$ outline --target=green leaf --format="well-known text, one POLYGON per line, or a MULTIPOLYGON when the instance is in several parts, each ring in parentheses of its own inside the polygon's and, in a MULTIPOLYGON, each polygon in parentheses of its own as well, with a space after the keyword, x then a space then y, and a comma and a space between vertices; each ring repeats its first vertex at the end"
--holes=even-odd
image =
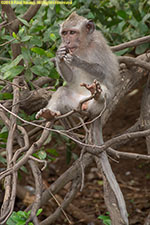
POLYGON ((30 54, 30 50, 28 48, 22 47, 21 49, 22 55, 25 60, 30 61, 31 55, 30 54))
POLYGON ((52 132, 50 132, 49 135, 45 141, 44 144, 45 145, 50 143, 52 139, 52 132))
POLYGON ((129 51, 128 47, 127 49, 124 49, 119 51, 115 53, 118 57, 119 56, 123 55, 129 51))
POLYGON ((15 65, 19 65, 17 64, 24 58, 22 57, 24 56, 21 55, 17 56, 9 65, 9 63, 4 66, 1 70, 2 73, 3 71, 3 73, 11 69, 11 68, 17 66, 15 65))
POLYGON ((148 20, 149 20, 150 16, 150 13, 146 14, 142 19, 143 24, 144 23, 148 20))
POLYGON ((21 166, 20 168, 23 172, 27 174, 28 172, 27 168, 25 166, 21 166))
POLYGON ((8 35, 4 35, 0 38, 4 39, 9 40, 7 41, 15 40, 12 36, 8 35))
POLYGON ((149 30, 148 26, 143 22, 141 22, 143 21, 139 22, 139 29, 141 34, 148 32, 149 30))
POLYGON ((0 133, 8 132, 8 128, 5 126, 1 129, 0 133))
POLYGON ((18 19, 19 20, 25 25, 28 27, 30 27, 29 23, 24 19, 19 17, 20 16, 17 17, 18 19))
POLYGON ((59 156, 58 151, 57 153, 56 149, 46 149, 46 153, 47 152, 51 154, 56 157, 59 156))
POLYGON ((23 211, 18 211, 17 214, 20 218, 22 217, 26 219, 27 217, 27 213, 23 211))
POLYGON ((0 162, 5 165, 7 161, 6 160, 3 156, 0 155, 0 162))
POLYGON ((60 78, 60 76, 58 72, 57 72, 55 68, 52 68, 50 72, 50 76, 51 78, 56 79, 60 78))
POLYGON ((45 159, 47 155, 46 152, 41 150, 41 151, 38 152, 38 158, 42 160, 44 160, 45 159))
POLYGON ((33 37, 31 36, 24 36, 21 40, 21 42, 25 42, 28 41, 33 37))
POLYGON ((19 39, 18 38, 15 32, 13 32, 12 35, 15 39, 19 39))
POLYGON ((54 41, 56 41, 56 37, 54 33, 51 33, 50 35, 50 39, 54 41))
POLYGON ((25 27, 22 27, 20 28, 18 33, 19 37, 22 37, 24 35, 25 31, 25 27))
POLYGON ((24 74, 27 80, 29 81, 33 79, 33 75, 30 69, 28 69, 24 72, 26 73, 24 74))
POLYGON ((46 56, 47 55, 44 49, 38 47, 35 47, 31 48, 31 50, 32 51, 42 56, 45 55, 46 56))
POLYGON ((117 12, 118 16, 119 16, 124 19, 126 20, 128 17, 125 11, 124 10, 120 10, 117 12))
POLYGON ((8 131, 1 133, 0 134, 0 140, 5 141, 3 142, 7 141, 8 135, 8 131))
MULTIPOLYGON (((9 219, 7 220, 7 222, 6 222, 7 225, 16 225, 16 222, 12 219, 12 216, 13 214, 9 217, 9 219)), ((14 212, 13 212, 14 213, 14 212)))
POLYGON ((4 100, 13 99, 13 94, 9 93, 0 93, 0 100, 4 100))
POLYGON ((100 219, 101 219, 105 225, 111 225, 111 221, 109 216, 102 215, 97 218, 100 219))
POLYGON ((32 73, 33 73, 40 76, 48 76, 49 75, 49 71, 42 66, 40 65, 35 65, 32 67, 31 68, 32 73))
POLYGON ((130 7, 132 11, 134 17, 138 22, 142 20, 141 14, 140 14, 138 2, 137 4, 131 4, 130 2, 130 7))
POLYGON ((93 13, 91 12, 89 12, 88 15, 88 19, 95 19, 95 17, 93 13))
POLYGON ((4 79, 11 79, 20 74, 24 69, 24 67, 20 65, 13 67, 12 69, 7 71, 7 72, 4 73, 4 79))
POLYGON ((28 218, 31 213, 31 211, 30 209, 27 213, 28 218))
POLYGON ((36 215, 39 216, 43 210, 42 207, 40 210, 39 208, 36 215))
POLYGON ((145 43, 145 44, 140 45, 136 47, 135 52, 137 55, 143 54, 148 48, 149 50, 149 43, 145 43))
MULTIPOLYGON (((55 56, 53 52, 49 50, 50 51, 46 51, 47 57, 52 58, 55 56)), ((53 63, 52 62, 52 64, 53 64, 53 63)))
POLYGON ((31 44, 35 46, 41 47, 42 46, 42 42, 41 37, 36 36, 32 36, 31 40, 30 41, 31 44))

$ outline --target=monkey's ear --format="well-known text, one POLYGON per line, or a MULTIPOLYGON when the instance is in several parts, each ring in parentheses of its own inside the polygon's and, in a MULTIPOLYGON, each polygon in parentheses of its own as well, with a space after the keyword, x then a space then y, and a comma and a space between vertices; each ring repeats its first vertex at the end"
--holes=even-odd
POLYGON ((93 21, 91 20, 89 20, 86 25, 87 32, 91 34, 92 33, 93 33, 95 29, 95 25, 93 21))

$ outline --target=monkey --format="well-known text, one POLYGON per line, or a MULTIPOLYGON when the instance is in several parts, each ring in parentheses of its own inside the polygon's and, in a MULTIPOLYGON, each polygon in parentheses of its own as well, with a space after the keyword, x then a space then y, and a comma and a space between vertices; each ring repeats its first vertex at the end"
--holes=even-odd
MULTIPOLYGON (((96 30, 94 22, 78 15, 75 11, 61 24, 60 29, 60 35, 62 41, 56 53, 56 67, 62 78, 66 81, 66 85, 58 88, 56 92, 52 96, 46 108, 40 110, 36 115, 37 119, 41 117, 45 118, 47 120, 51 120, 72 110, 77 110, 81 102, 84 103, 81 106, 81 111, 87 112, 89 118, 97 118, 103 111, 105 104, 108 105, 112 100, 115 95, 117 82, 120 78, 119 71, 119 66, 117 58, 111 50, 101 32, 96 30), (93 97, 89 100, 84 102, 90 96, 93 97)), ((104 150, 100 156, 103 173, 106 177, 109 184, 114 192, 117 199, 123 222, 122 224, 128 224, 128 218, 126 208, 122 194, 115 179, 115 177, 111 169, 106 152, 104 150)), ((99 116, 91 125, 93 128, 93 140, 96 145, 100 145, 104 143, 103 140, 101 119, 99 116)))
POLYGON ((76 12, 73 12, 60 26, 59 32, 61 37, 61 43, 56 53, 56 66, 57 70, 66 83, 66 86, 59 87, 55 93, 52 96, 46 108, 40 110, 36 115, 37 119, 41 117, 45 118, 46 120, 50 120, 58 116, 66 113, 72 110, 77 110, 79 106, 79 103, 88 97, 93 96, 93 98, 83 103, 81 109, 88 113, 89 117, 94 117, 100 114, 104 106, 104 102, 109 103, 115 94, 115 86, 118 79, 119 73, 119 69, 117 57, 113 53, 107 43, 101 32, 96 30, 94 22, 83 17, 78 15, 76 12))

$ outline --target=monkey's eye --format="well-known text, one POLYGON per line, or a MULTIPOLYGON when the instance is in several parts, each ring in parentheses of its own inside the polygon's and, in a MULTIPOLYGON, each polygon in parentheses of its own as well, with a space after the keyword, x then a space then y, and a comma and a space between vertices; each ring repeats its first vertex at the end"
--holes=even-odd
POLYGON ((62 35, 67 35, 67 31, 62 31, 62 35))
POLYGON ((70 31, 71 36, 72 35, 76 33, 76 31, 72 31, 74 30, 70 31))

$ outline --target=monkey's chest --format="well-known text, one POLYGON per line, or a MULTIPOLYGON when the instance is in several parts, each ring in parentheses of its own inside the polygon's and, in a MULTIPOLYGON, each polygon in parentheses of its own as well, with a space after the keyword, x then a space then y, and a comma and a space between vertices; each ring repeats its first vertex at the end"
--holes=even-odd
POLYGON ((91 84, 89 83, 93 82, 94 78, 92 77, 91 76, 89 73, 79 68, 74 68, 73 71, 73 81, 77 84, 84 83, 82 82, 87 83, 91 84))

